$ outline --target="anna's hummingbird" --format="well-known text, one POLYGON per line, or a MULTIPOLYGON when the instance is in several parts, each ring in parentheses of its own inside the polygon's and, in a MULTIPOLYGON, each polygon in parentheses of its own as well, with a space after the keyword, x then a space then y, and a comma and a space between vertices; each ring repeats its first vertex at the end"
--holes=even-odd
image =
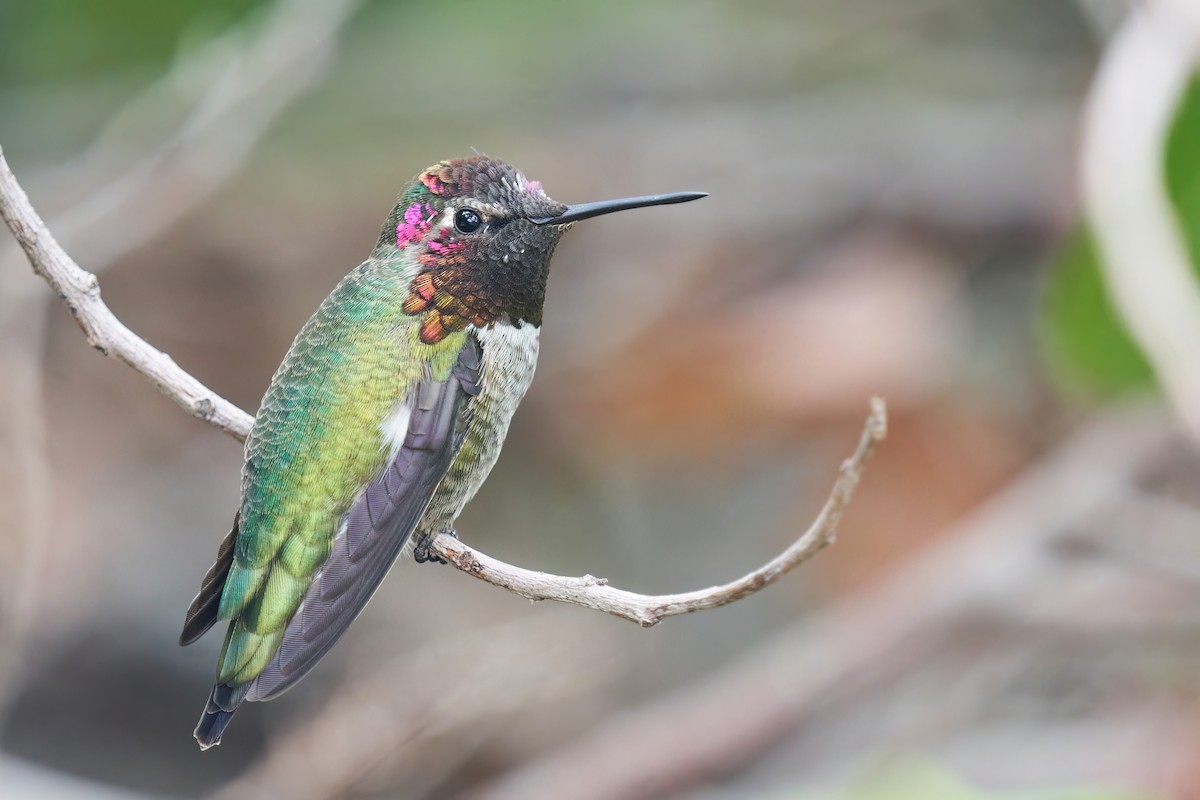
POLYGON ((575 205, 556 203, 540 186, 500 160, 479 156, 439 163, 422 172, 403 191, 368 258, 342 280, 303 327, 272 379, 246 443, 240 510, 187 614, 179 642, 190 645, 219 620, 229 620, 214 687, 194 734, 202 749, 215 746, 242 702, 271 700, 300 680, 334 644, 361 611, 397 557, 408 547, 418 562, 428 560, 431 537, 448 531, 495 464, 512 416, 533 379, 550 257, 561 237, 575 221, 619 210, 690 201, 703 193, 678 193, 575 205))

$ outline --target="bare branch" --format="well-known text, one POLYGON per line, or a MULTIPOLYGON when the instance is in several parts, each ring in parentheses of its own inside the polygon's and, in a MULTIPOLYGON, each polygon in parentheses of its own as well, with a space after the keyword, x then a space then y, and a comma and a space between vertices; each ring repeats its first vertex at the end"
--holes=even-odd
POLYGON ((89 343, 102 353, 132 367, 191 414, 240 439, 248 435, 253 417, 210 390, 181 368, 167 355, 152 347, 121 323, 101 299, 98 278, 83 269, 63 250, 32 206, 8 165, 0 147, 0 213, 25 252, 34 270, 54 288, 86 335, 89 343))
POLYGON ((432 549, 462 571, 532 600, 556 600, 597 610, 650 627, 669 617, 718 607, 740 600, 772 584, 835 540, 838 522, 849 503, 875 445, 886 436, 886 409, 883 399, 875 397, 856 451, 842 464, 831 494, 815 520, 799 539, 773 560, 737 580, 721 585, 685 593, 665 595, 642 595, 608 586, 605 580, 591 576, 565 577, 516 568, 479 553, 456 539, 444 534, 435 539, 432 549))
MULTIPOLYGON (((430 550, 467 573, 532 600, 556 600, 600 610, 650 627, 667 617, 722 606, 753 594, 774 582, 834 540, 837 525, 863 473, 866 460, 886 434, 886 410, 882 398, 872 398, 870 415, 856 451, 842 466, 830 497, 811 527, 779 557, 732 583, 682 594, 653 596, 640 595, 608 587, 606 581, 589 576, 565 577, 522 569, 496 560, 447 535, 437 536, 430 550)), ((36 273, 50 283, 97 350, 132 367, 191 414, 244 441, 253 421, 251 416, 204 386, 164 353, 158 351, 125 327, 101 299, 98 279, 75 263, 59 244, 33 208, 6 161, 0 147, 0 213, 20 243, 36 273)))

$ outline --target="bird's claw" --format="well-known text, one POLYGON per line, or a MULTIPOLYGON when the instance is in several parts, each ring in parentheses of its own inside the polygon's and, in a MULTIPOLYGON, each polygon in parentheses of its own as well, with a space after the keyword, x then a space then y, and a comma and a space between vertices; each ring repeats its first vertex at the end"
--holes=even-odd
MULTIPOLYGON (((432 553, 431 548, 434 538, 439 534, 434 534, 427 532, 418 532, 413 551, 413 558, 416 563, 437 563, 444 564, 448 563, 446 560, 432 553)), ((456 532, 451 529, 440 532, 452 537, 457 538, 456 532)))

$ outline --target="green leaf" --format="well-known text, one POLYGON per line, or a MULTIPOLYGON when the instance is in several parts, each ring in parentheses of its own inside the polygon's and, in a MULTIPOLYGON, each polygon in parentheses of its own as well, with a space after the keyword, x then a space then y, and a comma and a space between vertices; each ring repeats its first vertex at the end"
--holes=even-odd
POLYGON ((1097 251, 1089 231, 1081 227, 1065 242, 1045 289, 1043 312, 1040 333, 1044 352, 1050 362, 1054 376, 1071 388, 1082 390, 1087 394, 1105 396, 1137 388, 1154 386, 1154 373, 1126 331, 1113 306, 1102 277, 1097 251))
MULTIPOLYGON (((1046 286, 1040 324, 1041 345, 1056 378, 1069 388, 1103 396, 1154 385, 1153 371, 1117 316, 1102 277, 1097 249, 1089 232, 1081 225, 1065 242, 1046 286)), ((1191 80, 1173 120, 1164 155, 1164 182, 1195 271, 1200 275, 1200 77, 1191 80)))
POLYGON ((1193 267, 1200 271, 1200 75, 1191 80, 1178 110, 1168 137, 1165 159, 1165 177, 1167 192, 1176 213, 1176 218, 1188 247, 1193 267))

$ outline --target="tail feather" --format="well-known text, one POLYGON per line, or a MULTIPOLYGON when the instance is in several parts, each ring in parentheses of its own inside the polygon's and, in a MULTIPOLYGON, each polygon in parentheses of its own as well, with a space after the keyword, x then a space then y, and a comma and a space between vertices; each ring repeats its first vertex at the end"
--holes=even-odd
POLYGON ((194 736, 202 750, 206 750, 219 744, 224 732, 237 710, 244 701, 250 685, 246 684, 234 686, 226 684, 217 684, 214 688, 194 732, 194 736))
POLYGON ((181 645, 189 645, 198 639, 216 623, 223 589, 234 557, 234 549, 239 528, 239 515, 235 514, 234 522, 230 532, 221 543, 215 562, 203 579, 201 588, 189 607, 179 641, 181 645))

